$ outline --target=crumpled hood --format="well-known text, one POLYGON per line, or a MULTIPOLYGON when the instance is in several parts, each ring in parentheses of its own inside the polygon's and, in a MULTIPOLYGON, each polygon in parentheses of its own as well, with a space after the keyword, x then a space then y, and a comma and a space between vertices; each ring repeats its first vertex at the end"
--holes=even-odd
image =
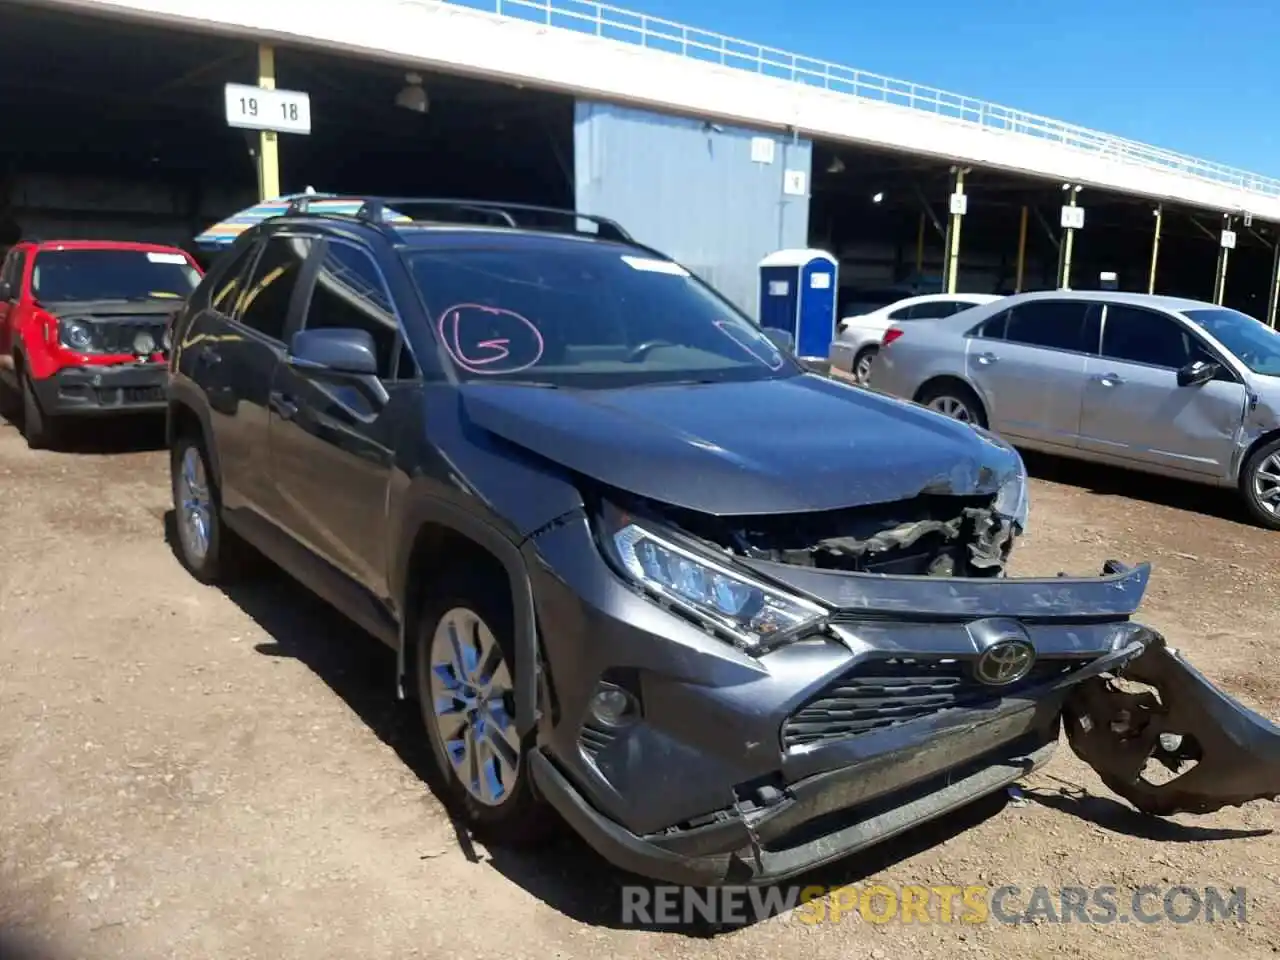
POLYGON ((965 495, 993 493, 1021 464, 1013 449, 984 438, 968 426, 915 406, 818 376, 803 376, 745 383, 646 386, 609 390, 549 389, 473 382, 460 386, 466 415, 475 425, 572 470, 622 490, 674 506, 721 516, 817 511, 895 501, 926 492, 965 495))

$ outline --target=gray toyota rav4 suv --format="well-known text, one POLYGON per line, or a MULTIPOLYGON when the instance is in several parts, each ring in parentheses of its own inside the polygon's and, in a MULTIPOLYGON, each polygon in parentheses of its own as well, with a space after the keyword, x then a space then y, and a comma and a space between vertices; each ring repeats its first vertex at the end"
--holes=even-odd
POLYGON ((177 552, 190 573, 206 583, 234 575, 250 544, 397 652, 399 696, 416 699, 452 804, 496 843, 542 837, 552 810, 614 864, 656 878, 688 883, 771 882, 836 859, 1002 787, 1047 760, 1065 724, 1071 746, 1136 807, 1152 813, 1202 812, 1280 792, 1276 728, 1214 690, 1151 630, 1133 621, 1151 569, 1112 562, 1096 576, 1017 580, 1003 570, 1028 516, 1027 478, 1017 452, 980 428, 810 372, 712 288, 611 221, 568 212, 469 201, 359 199, 351 216, 308 210, 308 200, 247 230, 211 270, 175 323, 167 389, 177 552), (1139 775, 1149 758, 1188 774, 1157 786, 1139 775), (1119 689, 1120 675, 1155 687, 1159 697, 1119 689))

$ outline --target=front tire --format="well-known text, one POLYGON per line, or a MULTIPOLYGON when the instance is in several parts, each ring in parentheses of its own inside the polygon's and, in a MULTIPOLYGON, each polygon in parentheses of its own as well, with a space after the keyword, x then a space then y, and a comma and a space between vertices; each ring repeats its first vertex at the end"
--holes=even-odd
POLYGON ((1245 463, 1240 476, 1239 491, 1251 517, 1259 526, 1274 530, 1280 530, 1280 437, 1263 445, 1252 454, 1245 463))
POLYGON ((446 802, 461 814, 470 827, 502 843, 527 845, 546 837, 551 821, 548 809, 534 792, 526 758, 534 745, 534 732, 521 739, 515 725, 514 682, 514 623, 504 584, 479 584, 462 581, 428 601, 420 618, 415 654, 416 694, 436 762, 447 793, 446 802))
POLYGON ((51 417, 47 417, 41 407, 30 375, 24 371, 21 380, 22 424, 22 432, 29 448, 35 450, 49 449, 56 442, 56 421, 51 417))

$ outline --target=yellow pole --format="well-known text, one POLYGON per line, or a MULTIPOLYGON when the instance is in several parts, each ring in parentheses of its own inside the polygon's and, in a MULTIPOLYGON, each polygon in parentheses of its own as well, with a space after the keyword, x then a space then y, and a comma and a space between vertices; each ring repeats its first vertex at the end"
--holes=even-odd
MULTIPOLYGON (((274 131, 261 131, 259 137, 259 188, 260 200, 265 201, 277 198, 281 195, 279 167, 278 134, 274 131)), ((258 58, 259 70, 258 85, 266 89, 275 89, 275 60, 273 47, 262 43, 258 48, 258 58)))
MULTIPOLYGON (((1067 228, 1064 241, 1062 275, 1060 285, 1062 289, 1069 290, 1072 261, 1074 232, 1074 228, 1067 228)), ((1073 186, 1069 191, 1069 199, 1068 206, 1073 207, 1077 206, 1076 191, 1073 186)))
POLYGON ((924 249, 927 217, 923 212, 919 215, 916 248, 916 271, 917 279, 923 273, 924 249))
POLYGON ((1163 203, 1159 203, 1155 210, 1155 223, 1149 271, 1148 293, 1154 295, 1158 260, 1159 247, 1162 231, 1163 209, 1163 203))
MULTIPOLYGON (((1220 234, 1219 239, 1219 254, 1215 282, 1214 303, 1221 305, 1224 300, 1230 249, 1222 245, 1220 234)), ((1224 221, 1224 230, 1231 228, 1231 218, 1227 217, 1224 221)))
POLYGON ((1015 293, 1021 293, 1024 279, 1029 208, 1023 204, 1021 211, 1018 251, 1017 260, 1015 293))
POLYGON ((1276 324, 1277 310, 1280 305, 1280 238, 1277 238, 1274 248, 1274 254, 1273 273, 1267 318, 1268 325, 1274 328, 1276 324))
MULTIPOLYGON (((959 256, 962 216, 958 213, 954 213, 951 218, 950 241, 948 253, 948 265, 947 292, 954 295, 957 291, 958 261, 959 256)), ((965 168, 959 168, 956 173, 954 194, 961 196, 964 192, 964 182, 965 168)))

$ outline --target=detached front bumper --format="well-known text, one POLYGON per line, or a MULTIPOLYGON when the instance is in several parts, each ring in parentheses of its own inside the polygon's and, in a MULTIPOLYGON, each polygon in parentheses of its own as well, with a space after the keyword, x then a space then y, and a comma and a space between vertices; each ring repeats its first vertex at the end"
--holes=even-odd
POLYGON ((525 545, 546 668, 545 710, 529 765, 537 789, 600 854, 620 867, 655 879, 692 884, 776 882, 837 860, 1000 789, 1048 761, 1059 737, 1064 704, 1077 686, 1118 670, 1160 637, 1129 620, 1144 592, 1150 568, 1112 568, 1099 577, 1037 580, 928 578, 835 574, 753 564, 759 573, 835 609, 826 631, 753 658, 641 597, 601 562, 584 519, 550 528, 525 545), (1000 637, 1018 636, 1035 650, 1035 668, 1008 681, 978 678, 977 664, 1000 637), (638 707, 625 725, 603 725, 592 701, 603 687, 623 688, 638 707))
POLYGON ((131 412, 156 412, 165 410, 167 405, 166 387, 167 368, 164 362, 149 362, 142 364, 130 364, 70 367, 61 369, 52 376, 32 382, 45 415, 62 416, 112 415, 131 412))

